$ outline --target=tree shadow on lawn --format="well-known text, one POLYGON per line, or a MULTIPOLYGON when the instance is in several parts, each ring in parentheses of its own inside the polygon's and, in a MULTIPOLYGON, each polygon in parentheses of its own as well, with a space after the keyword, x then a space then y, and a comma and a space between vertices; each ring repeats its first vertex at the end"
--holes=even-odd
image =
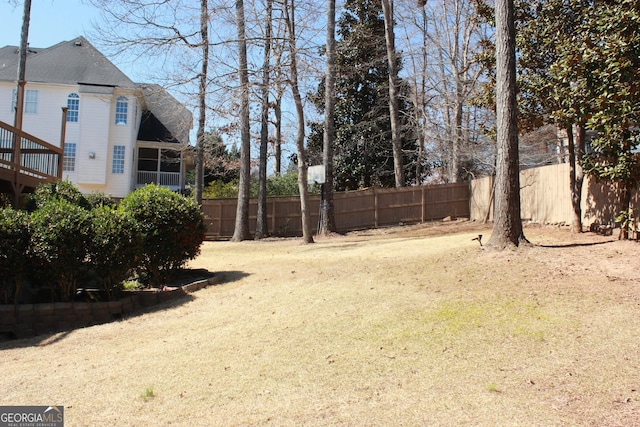
POLYGON ((43 347, 54 344, 63 340, 73 333, 76 329, 57 332, 51 332, 27 338, 15 338, 10 334, 0 335, 0 351, 4 350, 37 347, 43 347))
POLYGON ((235 282, 249 276, 249 273, 241 271, 223 271, 221 272, 217 272, 216 275, 221 275, 221 281, 215 285, 222 285, 235 282))
MULTIPOLYGON (((241 271, 211 272, 205 269, 193 269, 182 274, 169 284, 169 287, 177 288, 184 287, 200 280, 205 280, 209 279, 207 285, 201 287, 194 291, 184 291, 178 296, 174 298, 162 301, 156 304, 145 306, 141 306, 130 312, 115 316, 111 321, 99 322, 93 325, 89 325, 84 327, 90 327, 124 320, 147 314, 171 309, 177 307, 195 300, 198 297, 193 293, 205 287, 216 286, 220 286, 240 280, 250 274, 241 271)), ((11 333, 0 333, 0 351, 5 350, 32 347, 38 347, 52 345, 65 339, 78 329, 83 329, 81 327, 66 330, 49 332, 26 338, 17 338, 11 333)), ((166 291, 159 291, 159 295, 166 291)))
POLYGON ((535 245, 544 248, 556 249, 576 247, 587 247, 592 246, 609 244, 614 242, 617 240, 607 240, 609 241, 595 242, 572 243, 560 244, 541 244, 535 245))

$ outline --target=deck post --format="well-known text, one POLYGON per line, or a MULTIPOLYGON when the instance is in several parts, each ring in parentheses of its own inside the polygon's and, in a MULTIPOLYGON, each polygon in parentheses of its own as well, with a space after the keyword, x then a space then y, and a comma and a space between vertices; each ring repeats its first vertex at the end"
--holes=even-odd
POLYGON ((14 172, 13 177, 12 188, 14 192, 14 208, 18 209, 20 195, 22 191, 22 187, 19 182, 21 162, 21 148, 22 138, 21 134, 14 132, 12 133, 13 149, 13 160, 14 172))
POLYGON ((58 164, 57 175, 59 180, 62 180, 63 172, 64 149, 66 134, 66 127, 68 107, 62 107, 62 117, 61 128, 60 145, 61 153, 58 158, 58 164))

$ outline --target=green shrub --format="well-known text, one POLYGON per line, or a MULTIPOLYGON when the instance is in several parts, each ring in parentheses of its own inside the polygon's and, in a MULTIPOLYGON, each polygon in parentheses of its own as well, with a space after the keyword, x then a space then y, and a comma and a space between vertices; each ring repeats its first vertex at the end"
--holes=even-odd
POLYGON ((91 267, 106 291, 110 299, 114 299, 123 288, 123 282, 130 278, 132 270, 136 268, 142 248, 142 239, 136 228, 137 224, 129 213, 110 206, 101 206, 93 209, 90 214, 91 228, 91 238, 88 243, 87 248, 91 267))
POLYGON ((11 199, 8 194, 4 193, 0 193, 0 208, 5 208, 10 207, 12 206, 12 202, 11 199))
POLYGON ((60 291, 60 298, 64 301, 69 301, 75 294, 78 279, 86 261, 87 255, 86 247, 90 238, 90 229, 89 212, 65 199, 53 197, 43 201, 31 215, 32 235, 30 251, 30 255, 40 275, 52 280, 58 287, 60 291))
POLYGON ((211 182, 207 184, 203 190, 203 198, 209 199, 222 198, 237 198, 238 192, 239 181, 236 179, 230 182, 226 183, 220 180, 211 181, 211 182))
POLYGON ((30 242, 30 238, 29 217, 24 211, 16 211, 10 208, 0 209, 0 298, 3 303, 7 304, 12 301, 16 303, 27 267, 27 252, 30 242))
POLYGON ((127 195, 120 203, 120 208, 133 216, 143 237, 143 251, 139 270, 141 278, 151 285, 161 285, 170 275, 173 271, 183 266, 185 262, 196 257, 200 251, 200 247, 204 239, 205 229, 201 210, 197 203, 193 200, 156 185, 148 185, 127 195))
MULTIPOLYGON (((299 195, 298 178, 298 173, 288 173, 280 176, 273 175, 268 177, 266 185, 268 196, 295 196, 299 195)), ((226 183, 220 180, 212 181, 203 188, 203 198, 207 199, 224 198, 236 198, 238 194, 239 181, 236 179, 226 183)), ((250 198, 257 198, 259 184, 257 179, 252 178, 250 182, 250 198)), ((309 187, 310 194, 320 194, 320 186, 310 182, 309 187)))
POLYGON ((30 200, 27 205, 28 211, 33 211, 43 206, 51 200, 65 200, 84 209, 90 209, 91 207, 87 199, 70 181, 65 180, 51 183, 47 183, 41 184, 37 187, 32 195, 30 200))
POLYGON ((106 206, 113 207, 117 206, 117 201, 110 196, 100 192, 94 192, 84 196, 90 208, 93 209, 100 207, 106 206))

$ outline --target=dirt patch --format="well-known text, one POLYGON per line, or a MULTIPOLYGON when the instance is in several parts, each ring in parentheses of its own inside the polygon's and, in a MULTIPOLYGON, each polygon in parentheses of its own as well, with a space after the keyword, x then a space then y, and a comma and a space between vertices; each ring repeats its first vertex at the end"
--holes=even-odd
POLYGON ((533 245, 513 251, 490 252, 479 249, 478 233, 488 240, 491 228, 465 220, 355 232, 342 236, 317 237, 315 245, 302 245, 298 239, 272 239, 256 242, 208 242, 191 266, 225 274, 225 283, 195 292, 191 301, 113 323, 60 334, 0 344, 3 367, 1 405, 64 404, 68 425, 292 425, 543 425, 618 426, 640 425, 640 276, 636 268, 640 245, 590 233, 575 236, 562 227, 526 226, 525 233, 533 245))

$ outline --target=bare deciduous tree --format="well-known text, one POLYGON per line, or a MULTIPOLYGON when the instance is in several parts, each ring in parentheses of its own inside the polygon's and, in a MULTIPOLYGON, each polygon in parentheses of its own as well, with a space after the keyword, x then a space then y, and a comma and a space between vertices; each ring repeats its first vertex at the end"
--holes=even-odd
POLYGON ((239 63, 238 70, 240 98, 240 116, 241 152, 239 186, 235 226, 233 235, 230 241, 237 242, 250 239, 249 220, 250 174, 251 161, 249 95, 250 90, 249 85, 246 32, 245 27, 244 0, 236 0, 235 3, 239 63))
POLYGON ((399 101, 398 78, 398 70, 395 44, 394 23, 393 0, 382 0, 382 4, 385 27, 385 38, 389 71, 388 75, 389 85, 389 102, 391 133, 391 138, 393 151, 395 184, 396 188, 405 186, 402 146, 399 130, 399 101))
POLYGON ((336 0, 327 0, 326 66, 325 77, 325 100, 323 146, 323 162, 325 173, 325 182, 322 187, 323 192, 321 210, 321 219, 318 234, 327 234, 337 231, 335 220, 334 201, 333 157, 333 147, 335 135, 335 120, 334 120, 336 96, 335 84, 336 74, 335 58, 336 52, 335 26, 336 6, 336 0))
POLYGON ((398 13, 403 18, 399 20, 404 31, 403 56, 408 59, 408 78, 412 83, 413 122, 418 136, 417 150, 426 150, 422 160, 437 165, 440 170, 440 181, 455 182, 484 168, 484 163, 491 163, 484 158, 493 155, 493 148, 483 136, 478 123, 479 108, 472 105, 472 99, 477 92, 482 69, 476 58, 485 27, 480 24, 472 0, 437 0, 424 3, 417 14, 414 4, 399 4, 398 13))
POLYGON ((290 58, 290 84, 292 89, 296 112, 298 126, 296 140, 298 171, 298 183, 300 194, 301 215, 302 223, 303 239, 304 243, 314 243, 313 239, 308 199, 309 200, 306 156, 306 152, 304 144, 305 136, 305 129, 304 112, 301 95, 299 89, 297 59, 295 12, 294 0, 289 2, 285 0, 284 5, 284 13, 288 31, 288 43, 290 58))
POLYGON ((262 73, 263 77, 261 92, 261 116, 259 170, 259 176, 258 199, 256 229, 255 238, 260 239, 268 236, 267 211, 267 187, 266 183, 267 179, 267 153, 269 133, 269 102, 271 45, 273 0, 267 0, 264 22, 265 27, 263 65, 262 73))
POLYGON ((199 112, 198 121, 196 152, 196 192, 195 196, 198 204, 202 205, 203 188, 204 178, 204 144, 206 120, 206 101, 209 54, 209 48, 208 27, 209 23, 208 4, 207 0, 201 0, 200 28, 202 56, 201 71, 199 78, 198 107, 199 112))
MULTIPOLYGON (((162 70, 165 75, 165 86, 183 87, 188 94, 197 97, 196 105, 199 111, 196 147, 196 199, 200 204, 202 200, 203 172, 203 149, 206 121, 206 100, 208 84, 209 47, 210 43, 208 30, 209 20, 208 1, 191 2, 182 0, 172 2, 157 2, 150 0, 89 0, 93 5, 101 11, 103 22, 94 26, 97 38, 113 55, 137 59, 143 56, 164 65, 169 58, 193 56, 200 65, 200 70, 193 64, 171 64, 183 68, 172 77, 169 70, 162 70), (196 81, 198 90, 193 90, 196 81)), ((149 70, 156 67, 146 65, 149 70)))

